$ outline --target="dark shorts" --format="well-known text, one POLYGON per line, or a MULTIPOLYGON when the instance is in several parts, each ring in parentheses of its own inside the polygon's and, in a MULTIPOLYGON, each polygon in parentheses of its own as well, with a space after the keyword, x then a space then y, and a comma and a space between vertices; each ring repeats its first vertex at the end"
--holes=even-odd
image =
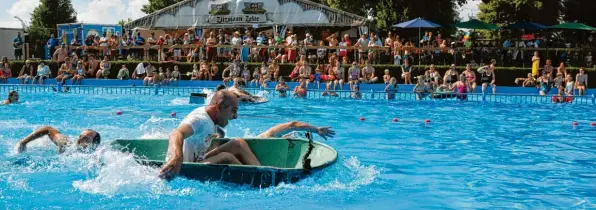
POLYGON ((22 56, 23 54, 23 53, 22 49, 14 49, 14 55, 17 56, 22 56))

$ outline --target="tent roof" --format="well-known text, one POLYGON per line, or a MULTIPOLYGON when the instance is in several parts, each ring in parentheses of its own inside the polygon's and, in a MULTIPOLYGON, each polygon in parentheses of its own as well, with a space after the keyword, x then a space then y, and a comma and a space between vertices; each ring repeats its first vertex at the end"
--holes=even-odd
POLYGON ((548 27, 544 25, 532 22, 520 22, 518 23, 512 24, 505 27, 507 29, 512 29, 523 30, 521 29, 530 30, 540 30, 547 29, 548 27))
POLYGON ((433 22, 421 18, 417 18, 408 21, 393 25, 393 27, 398 28, 437 28, 441 27, 441 26, 433 22))
MULTIPOLYGON (((302 12, 291 10, 291 12, 274 14, 273 11, 268 11, 264 14, 267 18, 267 22, 257 23, 261 27, 278 25, 295 26, 308 26, 327 27, 331 26, 350 27, 363 26, 367 24, 369 19, 307 0, 260 0, 265 4, 272 2, 269 4, 278 4, 280 7, 288 3, 292 3, 302 8, 302 12), (308 22, 300 23, 293 19, 301 14, 309 16, 316 16, 322 21, 314 22, 308 22), (283 20, 272 20, 272 18, 281 16, 283 20)), ((212 24, 206 22, 212 16, 208 14, 197 14, 195 7, 201 5, 205 6, 206 2, 219 4, 226 3, 230 3, 234 5, 239 5, 242 3, 257 3, 255 2, 243 2, 246 0, 184 0, 173 5, 167 7, 141 18, 135 20, 129 23, 124 27, 128 28, 163 29, 176 29, 197 27, 198 28, 227 28, 250 27, 253 23, 212 24), (179 14, 184 7, 189 7, 193 9, 192 14, 179 14), (160 18, 166 18, 167 25, 161 24, 157 24, 160 18), (190 20, 191 24, 180 23, 182 19, 190 20)))
POLYGON ((564 23, 557 25, 549 27, 549 28, 556 29, 564 29, 581 30, 588 30, 592 31, 596 30, 596 28, 580 23, 570 22, 566 22, 568 23, 564 23))

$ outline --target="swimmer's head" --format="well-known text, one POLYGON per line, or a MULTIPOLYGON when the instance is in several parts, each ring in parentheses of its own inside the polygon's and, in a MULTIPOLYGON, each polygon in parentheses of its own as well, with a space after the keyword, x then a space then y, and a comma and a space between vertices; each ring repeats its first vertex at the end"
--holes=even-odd
POLYGON ((8 99, 6 99, 12 103, 20 101, 19 100, 19 95, 17 91, 13 90, 14 91, 10 91, 8 95, 8 99))
POLYGON ((281 77, 279 79, 279 83, 284 84, 285 84, 285 80, 281 77))
POLYGON ((216 87, 216 91, 224 90, 226 88, 225 85, 221 84, 216 87))
POLYGON ((216 125, 223 127, 227 125, 229 121, 237 118, 237 113, 239 105, 238 98, 235 94, 227 90, 216 91, 208 107, 214 111, 208 115, 214 120, 216 125))
POLYGON ((100 134, 96 131, 89 129, 87 129, 82 131, 76 143, 77 148, 80 149, 84 150, 88 148, 91 150, 95 150, 99 145, 101 142, 101 138, 100 134))
POLYGON ((397 84, 397 79, 395 77, 391 77, 390 82, 390 84, 394 85, 397 84))

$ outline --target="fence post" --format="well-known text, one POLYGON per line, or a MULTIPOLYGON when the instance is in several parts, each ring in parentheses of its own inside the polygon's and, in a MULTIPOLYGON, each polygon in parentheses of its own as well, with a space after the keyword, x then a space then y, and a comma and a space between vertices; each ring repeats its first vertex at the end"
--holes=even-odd
POLYGON ((482 101, 486 101, 486 92, 484 92, 486 91, 482 92, 482 101))
POLYGON ((154 85, 154 95, 158 95, 158 86, 156 85, 154 85))
POLYGON ((595 94, 592 94, 592 103, 593 105, 596 104, 596 101, 595 94))
POLYGON ((374 99, 374 90, 373 89, 369 90, 371 91, 371 99, 374 99))

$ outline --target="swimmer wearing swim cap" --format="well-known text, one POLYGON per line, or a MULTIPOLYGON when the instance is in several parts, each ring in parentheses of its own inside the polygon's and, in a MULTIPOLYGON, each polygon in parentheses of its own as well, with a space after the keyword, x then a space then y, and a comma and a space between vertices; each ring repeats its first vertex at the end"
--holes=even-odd
MULTIPOLYGON (((30 142, 40 138, 47 135, 58 148, 58 152, 59 154, 64 152, 64 148, 73 144, 70 142, 68 137, 62 134, 61 132, 54 128, 49 126, 44 126, 46 127, 39 128, 17 144, 19 153, 26 150, 26 145, 30 142)), ((85 150, 90 151, 95 150, 101 141, 101 137, 98 132, 90 129, 84 129, 79 136, 79 137, 75 143, 75 147, 80 150, 85 150)))
POLYGON ((1 102, 0 105, 5 105, 18 103, 19 101, 19 96, 18 92, 13 90, 14 91, 10 91, 7 99, 1 102))

